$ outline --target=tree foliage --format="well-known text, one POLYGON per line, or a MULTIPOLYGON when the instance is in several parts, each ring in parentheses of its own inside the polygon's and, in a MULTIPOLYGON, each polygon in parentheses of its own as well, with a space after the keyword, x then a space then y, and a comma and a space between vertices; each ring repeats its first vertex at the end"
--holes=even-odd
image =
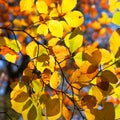
MULTIPOLYGON (((80 116, 84 119, 91 120, 111 120, 120 118, 119 112, 120 94, 119 90, 120 88, 119 79, 120 81, 120 29, 116 29, 111 35, 109 44, 110 48, 109 50, 100 47, 95 43, 88 45, 84 45, 83 35, 81 26, 84 22, 84 16, 82 12, 76 9, 77 4, 77 0, 69 0, 69 6, 68 4, 68 0, 20 0, 19 6, 15 7, 8 7, 8 4, 4 0, 0 0, 0 2, 5 8, 6 6, 6 11, 10 11, 11 17, 15 19, 11 23, 11 18, 6 19, 2 13, 2 17, 6 20, 1 21, 0 32, 0 60, 6 61, 8 72, 10 85, 12 89, 10 96, 11 105, 12 109, 21 114, 24 120, 45 120, 43 119, 56 120, 62 118, 68 120, 72 119, 76 111, 78 111, 80 116), (85 93, 85 89, 87 89, 89 93, 85 93), (14 13, 13 11, 17 11, 14 13)), ((120 9, 120 3, 115 1, 116 0, 110 0, 110 11, 116 11, 116 8, 120 9), (113 1, 116 7, 113 6, 113 1)), ((112 19, 113 23, 119 26, 119 10, 114 15, 112 19)), ((98 27, 96 22, 94 26, 98 27)))

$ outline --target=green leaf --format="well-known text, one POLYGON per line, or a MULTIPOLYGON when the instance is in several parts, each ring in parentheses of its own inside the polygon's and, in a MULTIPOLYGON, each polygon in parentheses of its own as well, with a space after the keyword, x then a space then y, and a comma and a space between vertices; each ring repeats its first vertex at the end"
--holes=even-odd
POLYGON ((39 79, 35 79, 37 80, 33 80, 32 83, 33 90, 37 93, 41 91, 42 89, 42 85, 39 79))
POLYGON ((115 108, 115 119, 118 120, 120 117, 120 104, 118 104, 115 108))
POLYGON ((9 47, 15 51, 17 52, 21 52, 20 51, 22 48, 21 43, 20 45, 19 41, 15 40, 12 40, 9 45, 8 47, 9 47))
POLYGON ((25 92, 22 92, 16 96, 14 100, 17 102, 24 102, 28 99, 29 95, 29 94, 25 92))
POLYGON ((33 105, 28 112, 27 116, 28 120, 35 120, 37 116, 37 111, 34 105, 33 105))
POLYGON ((112 22, 113 23, 117 25, 120 26, 120 11, 118 11, 113 15, 112 22))
POLYGON ((80 28, 76 28, 72 33, 67 34, 64 40, 64 41, 66 45, 70 50, 71 53, 72 51, 72 53, 76 51, 80 46, 81 48, 81 46, 83 42, 83 36, 81 31, 80 28))
POLYGON ((75 62, 78 67, 80 67, 82 65, 83 61, 83 52, 78 52, 74 57, 75 62))

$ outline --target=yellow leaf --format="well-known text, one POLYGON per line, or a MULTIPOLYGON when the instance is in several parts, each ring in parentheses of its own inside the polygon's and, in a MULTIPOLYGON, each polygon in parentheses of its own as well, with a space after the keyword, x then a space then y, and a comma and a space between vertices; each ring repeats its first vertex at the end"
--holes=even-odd
POLYGON ((103 95, 99 88, 96 86, 92 86, 91 91, 92 89, 92 95, 96 97, 97 103, 100 103, 102 101, 103 97, 103 95))
POLYGON ((41 45, 38 45, 35 41, 31 41, 26 47, 26 52, 28 56, 29 54, 30 58, 38 57, 37 58, 43 55, 43 54, 47 55, 48 53, 45 47, 41 45))
POLYGON ((45 1, 41 0, 43 1, 37 1, 36 4, 37 9, 39 13, 42 13, 47 14, 48 12, 48 7, 45 1))
POLYGON ((12 63, 15 63, 16 59, 16 55, 12 55, 8 53, 8 54, 5 55, 6 60, 12 63))
POLYGON ((68 24, 69 26, 74 27, 78 27, 83 24, 84 20, 84 18, 83 14, 79 11, 71 11, 73 12, 68 12, 64 17, 64 18, 68 24))
POLYGON ((52 75, 50 79, 50 85, 53 89, 57 89, 57 88, 60 84, 61 80, 61 76, 60 75, 56 70, 52 75))
POLYGON ((60 39, 58 38, 51 38, 48 42, 48 46, 55 46, 56 45, 59 40, 60 42, 60 39))
POLYGON ((113 58, 112 54, 107 50, 105 49, 100 48, 102 49, 99 49, 99 50, 101 54, 101 59, 100 64, 103 64, 111 62, 113 58))
POLYGON ((42 24, 38 26, 37 31, 38 34, 46 36, 48 33, 48 29, 47 25, 43 24, 42 24))
POLYGON ((61 4, 62 12, 63 13, 65 13, 71 11, 77 4, 77 0, 69 0, 69 6, 68 4, 68 0, 62 0, 62 6, 61 4))
POLYGON ((48 27, 52 35, 56 37, 60 37, 60 39, 63 35, 63 27, 60 21, 54 20, 49 20, 48 23, 48 27))
POLYGON ((62 23, 64 30, 64 31, 68 32, 71 31, 71 27, 64 21, 59 21, 62 23))
POLYGON ((78 52, 74 57, 75 62, 78 67, 80 68, 80 67, 83 63, 83 52, 78 52))
POLYGON ((115 30, 112 34, 112 35, 110 39, 110 49, 112 53, 113 53, 116 58, 120 57, 120 30, 119 29, 115 30))
POLYGON ((31 11, 31 9, 34 3, 34 0, 20 0, 20 10, 23 11, 31 11))
POLYGON ((70 50, 71 53, 72 51, 72 53, 76 51, 80 46, 81 48, 81 46, 83 42, 83 36, 81 31, 80 28, 76 28, 75 30, 74 28, 74 31, 70 33, 65 36, 64 41, 66 45, 70 50))
POLYGON ((49 16, 52 17, 58 17, 59 15, 57 9, 58 8, 53 8, 50 12, 49 16))

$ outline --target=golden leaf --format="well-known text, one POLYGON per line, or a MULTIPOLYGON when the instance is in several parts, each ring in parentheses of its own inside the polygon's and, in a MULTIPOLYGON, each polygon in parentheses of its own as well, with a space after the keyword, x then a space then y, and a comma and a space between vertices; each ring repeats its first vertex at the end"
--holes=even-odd
POLYGON ((60 21, 54 20, 49 20, 47 24, 48 24, 48 27, 52 35, 56 37, 60 37, 60 39, 63 35, 63 27, 60 21))
POLYGON ((39 1, 37 1, 36 4, 37 9, 39 13, 42 13, 47 14, 48 12, 48 7, 45 1, 43 0, 39 1))
POLYGON ((77 0, 69 0, 69 6, 68 4, 68 0, 62 0, 61 9, 62 7, 62 13, 65 13, 71 11, 77 4, 77 0))
POLYGON ((83 14, 79 11, 74 11, 67 13, 64 17, 64 18, 68 24, 69 26, 77 28, 75 27, 78 27, 83 24, 84 20, 84 18, 83 14))
POLYGON ((34 3, 34 0, 20 0, 20 7, 21 11, 31 11, 31 9, 34 3))
POLYGON ((56 88, 60 85, 61 79, 61 78, 60 74, 56 71, 51 75, 50 82, 50 86, 54 89, 58 89, 56 88))

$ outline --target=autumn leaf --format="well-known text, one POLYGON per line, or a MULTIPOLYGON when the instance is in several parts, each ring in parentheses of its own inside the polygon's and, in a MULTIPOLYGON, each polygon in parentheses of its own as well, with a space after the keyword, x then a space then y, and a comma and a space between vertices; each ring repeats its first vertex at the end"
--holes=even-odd
POLYGON ((120 54, 120 30, 118 29, 116 30, 112 33, 112 34, 110 38, 110 49, 113 54, 117 59, 120 55, 119 52, 120 54))
POLYGON ((31 99, 29 99, 25 104, 22 109, 22 111, 23 111, 29 108, 30 107, 32 103, 31 99))
POLYGON ((77 0, 69 0, 69 6, 68 4, 68 0, 63 0, 61 5, 62 11, 62 13, 65 13, 71 11, 77 4, 77 0))
POLYGON ((35 120, 37 117, 37 111, 34 105, 33 105, 28 112, 27 116, 28 120, 35 120))
POLYGON ((116 25, 120 26, 120 20, 119 22, 120 16, 120 11, 118 11, 113 15, 112 19, 112 23, 116 24, 116 25))
POLYGON ((15 63, 16 59, 16 55, 12 55, 8 53, 8 54, 5 55, 5 57, 8 62, 15 63))
POLYGON ((81 100, 81 106, 89 109, 93 109, 96 105, 97 101, 95 97, 96 96, 89 95, 85 95, 87 96, 83 96, 83 98, 81 100))
POLYGON ((46 36, 48 33, 48 29, 47 25, 43 24, 42 24, 38 26, 37 31, 38 34, 46 36))
POLYGON ((20 0, 20 7, 21 11, 30 11, 34 3, 34 0, 20 0))
POLYGON ((45 1, 43 0, 39 1, 39 0, 36 2, 36 6, 39 13, 42 13, 47 14, 48 12, 48 7, 45 1))
POLYGON ((53 96, 47 99, 46 104, 45 102, 46 112, 48 119, 52 119, 50 120, 54 119, 54 120, 59 118, 61 115, 61 103, 60 98, 56 95, 54 96, 53 96), (54 109, 53 110, 53 108, 54 108, 54 109))
POLYGON ((64 41, 66 45, 70 50, 72 53, 76 51, 80 46, 81 48, 81 46, 83 42, 83 36, 81 30, 78 28, 77 28, 72 32, 70 33, 65 36, 64 41))
POLYGON ((107 101, 104 105, 102 110, 94 109, 89 109, 91 110, 87 109, 86 108, 85 113, 87 120, 114 120, 115 119, 115 115, 114 106, 112 103, 108 102, 107 101))
POLYGON ((68 12, 64 17, 64 18, 68 24, 69 26, 77 28, 78 27, 83 24, 84 20, 84 18, 83 14, 79 11, 70 11, 72 12, 68 12))
POLYGON ((72 115, 72 111, 70 110, 63 104, 63 109, 62 107, 63 111, 63 115, 65 119, 66 120, 71 120, 72 115))
POLYGON ((56 88, 60 85, 61 79, 61 78, 60 74, 56 71, 51 75, 50 82, 50 86, 54 89, 58 89, 56 88))
POLYGON ((60 21, 54 20, 49 20, 47 24, 48 24, 48 27, 50 31, 53 36, 62 38, 63 34, 63 27, 60 21))

